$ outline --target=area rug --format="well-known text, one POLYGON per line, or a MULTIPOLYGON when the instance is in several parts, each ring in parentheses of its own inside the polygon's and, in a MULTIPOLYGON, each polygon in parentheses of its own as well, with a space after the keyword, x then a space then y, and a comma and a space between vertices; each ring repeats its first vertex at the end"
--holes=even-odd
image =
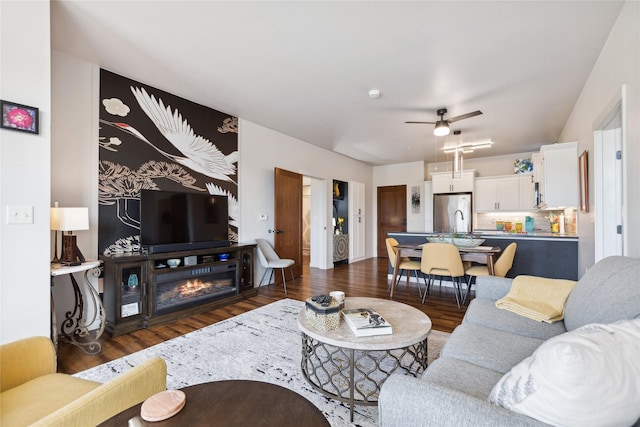
MULTIPOLYGON (((104 382, 153 356, 161 356, 167 363, 167 389, 175 389, 206 382, 230 379, 248 379, 276 384, 292 390, 302 395, 318 407, 333 426, 378 426, 378 411, 376 406, 355 406, 353 423, 349 421, 349 409, 347 405, 329 398, 314 390, 303 377, 300 366, 301 356, 301 336, 297 324, 297 316, 304 306, 303 302, 290 299, 284 299, 170 340, 121 358, 76 374, 77 377, 104 382)), ((430 361, 438 357, 441 347, 450 334, 432 330, 428 340, 428 357, 430 361)))

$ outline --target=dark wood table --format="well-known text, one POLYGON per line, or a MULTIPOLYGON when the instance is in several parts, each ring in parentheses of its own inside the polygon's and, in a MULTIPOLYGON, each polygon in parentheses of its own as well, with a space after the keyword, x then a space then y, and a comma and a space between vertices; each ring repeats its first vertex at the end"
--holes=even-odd
MULTIPOLYGON (((470 261, 485 264, 487 265, 489 274, 494 276, 494 265, 496 257, 501 251, 501 247, 493 247, 489 249, 485 247, 477 247, 475 248, 458 248, 462 261, 470 261)), ((394 266, 392 278, 392 284, 390 292, 390 298, 393 298, 395 286, 394 286, 398 273, 400 261, 402 257, 409 257, 422 258, 422 245, 408 244, 401 244, 396 246, 397 250, 396 255, 396 262, 394 266)))
MULTIPOLYGON (((150 422, 142 421, 145 426, 161 427, 172 426, 213 426, 220 427, 255 426, 273 427, 298 425, 308 427, 325 427, 330 425, 320 410, 304 397, 284 387, 264 382, 245 380, 225 380, 200 384, 181 389, 186 395, 186 406, 176 415, 166 420, 158 422, 150 422)), ((99 426, 126 427, 129 419, 140 415, 141 403, 114 416, 99 426)))

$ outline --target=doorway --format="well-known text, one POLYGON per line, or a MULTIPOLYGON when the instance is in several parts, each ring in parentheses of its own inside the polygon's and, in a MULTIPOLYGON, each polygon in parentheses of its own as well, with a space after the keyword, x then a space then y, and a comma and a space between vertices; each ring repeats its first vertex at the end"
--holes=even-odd
POLYGON ((387 253, 385 240, 389 232, 401 232, 406 231, 407 223, 407 194, 406 185, 397 185, 395 186, 387 186, 377 187, 377 257, 384 257, 387 253))
POLYGON ((279 168, 274 168, 274 249, 280 258, 292 259, 294 263, 292 267, 293 273, 295 277, 299 277, 302 273, 302 175, 279 168))
POLYGON ((327 213, 329 206, 327 198, 328 190, 327 180, 303 175, 275 167, 274 174, 274 248, 281 258, 287 258, 295 260, 294 273, 296 277, 302 274, 302 263, 308 260, 310 267, 325 269, 330 268, 331 264, 327 264, 328 255, 327 230, 327 213), (305 227, 308 231, 308 246, 309 256, 303 256, 305 244, 305 227), (309 218, 304 218, 307 211, 309 218), (305 204, 308 204, 308 211, 306 209, 305 204))
POLYGON ((309 266, 324 269, 328 268, 326 264, 327 256, 327 241, 326 212, 328 204, 327 199, 327 180, 325 179, 308 176, 303 176, 303 260, 309 263, 309 266))
POLYGON ((595 203, 594 234, 594 261, 596 262, 608 256, 624 254, 624 230, 623 167, 622 160, 624 152, 623 148, 624 126, 624 85, 621 98, 619 96, 613 107, 608 111, 598 127, 594 132, 594 167, 595 171, 594 182, 595 203))

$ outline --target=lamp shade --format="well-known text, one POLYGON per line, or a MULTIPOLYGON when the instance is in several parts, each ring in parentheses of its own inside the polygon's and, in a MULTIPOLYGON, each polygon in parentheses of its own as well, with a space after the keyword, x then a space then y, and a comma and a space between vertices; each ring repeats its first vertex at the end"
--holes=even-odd
POLYGON ((50 208, 50 226, 51 230, 71 231, 80 230, 89 230, 88 208, 84 207, 68 207, 64 208, 56 207, 50 208))
POLYGON ((449 126, 447 121, 441 120, 442 121, 437 121, 436 124, 434 131, 434 135, 437 136, 445 136, 449 134, 450 132, 449 126))

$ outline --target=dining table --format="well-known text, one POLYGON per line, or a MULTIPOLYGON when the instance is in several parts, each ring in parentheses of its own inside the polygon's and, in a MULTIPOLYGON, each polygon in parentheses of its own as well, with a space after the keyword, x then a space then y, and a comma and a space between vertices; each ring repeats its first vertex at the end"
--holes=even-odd
MULTIPOLYGON (((474 247, 458 247, 462 261, 469 261, 487 265, 489 275, 495 275, 494 266, 497 255, 501 252, 501 248, 497 246, 478 246, 474 247)), ((403 257, 418 258, 422 258, 422 248, 425 243, 420 245, 412 244, 399 244, 396 248, 395 266, 394 264, 390 293, 390 298, 393 298, 396 281, 399 269, 399 265, 403 257)))

